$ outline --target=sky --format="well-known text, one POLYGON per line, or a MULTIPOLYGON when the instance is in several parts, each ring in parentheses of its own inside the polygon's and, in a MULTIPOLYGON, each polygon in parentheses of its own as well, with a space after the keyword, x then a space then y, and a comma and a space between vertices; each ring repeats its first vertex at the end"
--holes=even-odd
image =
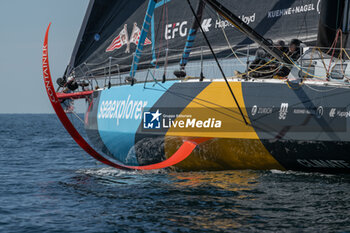
MULTIPOLYGON (((41 59, 44 34, 49 23, 52 22, 49 38, 49 53, 50 65, 52 76, 55 82, 56 78, 62 76, 69 61, 89 2, 88 0, 0 0, 0 96, 0 113, 53 113, 52 109, 45 90, 42 76, 41 59)), ((82 109, 77 109, 78 112, 82 112, 82 109)))

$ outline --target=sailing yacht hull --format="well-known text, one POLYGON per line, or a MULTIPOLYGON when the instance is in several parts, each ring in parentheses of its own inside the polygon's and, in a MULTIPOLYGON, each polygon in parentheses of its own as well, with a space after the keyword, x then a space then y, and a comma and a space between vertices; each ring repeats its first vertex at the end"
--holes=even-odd
POLYGON ((148 165, 165 160, 177 150, 185 139, 202 137, 211 139, 199 145, 186 160, 176 165, 176 168, 184 170, 207 170, 252 169, 261 170, 272 169, 335 173, 350 173, 350 136, 348 128, 350 113, 348 108, 350 97, 350 88, 322 83, 306 83, 302 85, 288 83, 280 80, 242 81, 233 80, 229 82, 239 104, 238 108, 224 81, 191 81, 181 82, 169 81, 165 83, 152 83, 118 86, 94 92, 93 97, 85 118, 85 126, 89 139, 94 146, 117 161, 127 165, 136 166, 148 165), (243 117, 250 123, 245 124, 243 117), (244 115, 239 112, 240 107, 244 115))

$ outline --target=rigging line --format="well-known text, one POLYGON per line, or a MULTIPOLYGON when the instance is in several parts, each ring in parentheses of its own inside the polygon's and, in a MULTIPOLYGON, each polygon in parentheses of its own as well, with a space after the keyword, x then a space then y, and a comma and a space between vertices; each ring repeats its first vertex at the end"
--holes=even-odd
POLYGON ((271 63, 277 59, 274 58, 272 59, 266 63, 256 68, 245 73, 242 73, 242 74, 235 76, 238 77, 242 77, 243 75, 247 75, 248 73, 248 75, 253 72, 255 72, 260 69, 264 67, 269 65, 271 63))
MULTIPOLYGON (((347 78, 345 73, 344 70, 343 63, 344 65, 343 56, 343 49, 342 51, 343 45, 343 38, 342 36, 344 35, 341 35, 341 46, 340 55, 341 67, 341 71, 345 78, 347 78)), ((333 68, 334 70, 335 65, 333 68)))
MULTIPOLYGON (((157 68, 159 61, 160 55, 162 50, 161 50, 163 46, 163 41, 165 21, 165 18, 167 11, 166 12, 167 7, 166 9, 166 4, 164 4, 162 8, 162 17, 160 21, 162 26, 162 29, 160 41, 160 45, 158 51, 156 60, 155 64, 155 68, 157 68)), ((155 75, 155 70, 154 73, 155 75)), ((160 26, 160 23, 159 24, 160 26)))
MULTIPOLYGON (((350 56, 349 55, 343 47, 342 50, 345 54, 348 59, 350 60, 350 56)), ((346 79, 349 81, 350 78, 349 77, 345 75, 346 79)))
MULTIPOLYGON (((311 69, 312 64, 313 60, 313 55, 316 48, 312 48, 314 49, 311 51, 309 64, 307 68, 307 71, 305 72, 309 72, 311 69)), ((304 76, 300 77, 302 78, 301 84, 302 83, 308 78, 304 76)), ((303 58, 304 57, 299 58, 301 59, 301 63, 303 59, 303 58)), ((306 68, 301 65, 302 70, 304 68, 306 68)), ((289 84, 288 83, 287 81, 287 85, 291 88, 289 84)))
POLYGON ((335 54, 336 48, 339 38, 340 33, 342 34, 341 30, 339 29, 338 29, 336 37, 334 41, 334 46, 330 61, 329 66, 327 71, 328 73, 328 75, 332 64, 332 60, 333 60, 335 54))
MULTIPOLYGON (((106 29, 104 28, 107 27, 112 24, 110 23, 116 18, 118 14, 112 14, 112 15, 108 17, 104 20, 102 25, 100 26, 100 30, 98 30, 98 32, 99 34, 106 29)), ((78 57, 80 59, 83 55, 84 54, 93 46, 94 42, 94 41, 90 43, 90 44, 84 53, 78 57)), ((115 12, 117 11, 116 8, 120 7, 116 5, 116 6, 112 7, 115 8, 110 12, 115 12)), ((113 34, 112 34, 108 37, 112 37, 113 34)))
MULTIPOLYGON (((167 73, 168 63, 168 57, 169 49, 168 51, 169 47, 169 40, 166 40, 166 49, 165 53, 166 51, 165 57, 166 55, 165 59, 164 68, 164 72, 162 80, 163 84, 166 80, 167 73)), ((168 6, 166 6, 166 25, 168 25, 169 24, 168 19, 168 6)))
MULTIPOLYGON (((223 34, 229 47, 233 54, 240 63, 244 66, 246 66, 246 64, 241 61, 241 60, 234 51, 232 47, 230 42, 229 41, 225 31, 224 27, 221 27, 223 34)), ((218 19, 221 24, 222 21, 218 13, 217 12, 218 19)))
MULTIPOLYGON (((196 103, 206 108, 208 108, 210 109, 214 107, 209 107, 206 105, 203 104, 205 103, 213 105, 221 109, 224 109, 234 114, 240 115, 240 113, 236 112, 229 108, 207 100, 199 98, 195 96, 188 95, 177 92, 172 91, 162 85, 162 84, 158 82, 155 84, 157 84, 168 93, 172 94, 186 100, 190 100, 194 103, 196 103), (200 102, 205 102, 203 103, 200 102)), ((241 119, 236 118, 231 115, 224 114, 235 120, 241 121, 239 120, 241 119)), ((223 113, 218 110, 214 110, 220 113, 223 113)))
MULTIPOLYGON (((273 70, 265 71, 258 71, 265 66, 261 66, 256 69, 253 70, 252 68, 248 67, 249 71, 244 74, 248 74, 253 72, 261 74, 268 74, 273 73, 279 70, 283 65, 281 64, 279 64, 279 66, 273 70)), ((231 45, 223 28, 222 28, 224 36, 227 42, 230 49, 231 49, 232 53, 241 64, 245 67, 246 67, 246 64, 244 63, 243 62, 234 51, 231 45)), ((231 56, 230 54, 229 58, 231 56)), ((220 18, 219 20, 221 20, 220 18)), ((279 61, 278 63, 280 63, 279 61)), ((248 57, 247 58, 248 60, 248 57)))
MULTIPOLYGON (((246 63, 245 63, 241 60, 237 54, 233 49, 233 48, 230 43, 226 33, 224 27, 221 27, 223 34, 229 47, 232 52, 232 53, 241 64, 245 67, 246 65, 246 63)), ((219 14, 216 11, 217 16, 219 21, 222 22, 222 21, 219 14)), ((270 71, 268 72, 261 72, 262 74, 270 73, 270 71)), ((277 71, 280 67, 278 67, 273 71, 277 71)), ((261 73, 258 71, 257 70, 254 72, 259 73, 261 73)), ((253 69, 249 68, 250 71, 253 69)), ((280 66, 282 66, 281 64, 280 66)))
POLYGON ((73 113, 76 117, 77 118, 84 124, 85 124, 85 123, 74 110, 70 113, 73 113))
MULTIPOLYGON (((279 66, 273 70, 268 71, 264 72, 265 71, 258 71, 265 66, 275 60, 274 58, 273 60, 262 66, 255 69, 254 70, 249 67, 249 71, 244 74, 244 73, 240 75, 242 77, 243 75, 248 75, 253 72, 263 74, 268 74, 273 73, 279 70, 283 65, 284 64, 280 64, 282 63, 277 61, 278 64, 279 62, 279 66)), ((242 66, 246 66, 246 64, 241 61, 241 60, 234 51, 229 41, 226 33, 224 27, 221 28, 222 30, 227 43, 233 54, 240 63, 244 65, 242 66)), ((220 22, 222 21, 219 14, 216 12, 217 17, 218 15, 218 19, 220 22)), ((237 26, 236 26, 237 28, 239 27, 237 26)), ((212 11, 214 11, 213 9, 212 11)))
POLYGON ((229 108, 220 105, 212 102, 195 97, 188 95, 172 91, 171 91, 158 82, 155 84, 157 84, 162 88, 168 93, 183 99, 187 100, 191 100, 192 102, 197 104, 207 109, 211 109, 212 110, 228 117, 234 120, 241 121, 240 117, 238 118, 234 117, 236 116, 230 115, 233 113, 239 115, 241 114, 239 113, 238 113, 229 108), (205 103, 209 103, 210 104, 214 106, 215 107, 211 107, 207 105, 203 104, 205 103), (230 112, 230 114, 223 112, 223 110, 230 112), (197 101, 195 100, 199 100, 203 102, 205 102, 203 103, 197 101), (215 108, 216 105, 219 108, 215 108))
POLYGON ((328 75, 327 71, 327 67, 324 61, 324 57, 322 52, 320 48, 317 48, 319 52, 323 66, 324 66, 325 71, 327 74, 328 75))
MULTIPOLYGON (((341 69, 342 73, 347 80, 349 79, 345 73, 344 70, 343 63, 344 65, 343 56, 343 33, 341 33, 340 40, 341 40, 340 43, 341 44, 340 53, 341 69)), ((333 68, 334 70, 335 65, 333 68)))
POLYGON ((204 30, 203 29, 201 23, 198 18, 190 2, 190 0, 187 0, 187 1, 192 12, 201 30, 207 44, 211 51, 220 71, 222 75, 225 80, 227 86, 236 104, 243 119, 246 125, 250 125, 247 120, 239 104, 227 79, 220 64, 216 55, 213 50, 204 30))
POLYGON ((305 71, 301 68, 290 58, 288 57, 290 56, 286 56, 294 66, 295 67, 302 72, 307 75, 315 78, 321 79, 325 79, 327 77, 318 76, 311 74, 305 71))
POLYGON ((327 90, 319 90, 310 86, 309 84, 305 83, 304 84, 305 86, 312 90, 316 92, 323 93, 325 93, 333 91, 338 89, 342 87, 338 86, 340 87, 334 87, 333 89, 327 90))
MULTIPOLYGON (((224 115, 234 120, 241 121, 241 119, 235 117, 229 114, 224 112, 223 110, 226 110, 231 113, 238 114, 239 116, 239 113, 234 111, 231 109, 224 106, 222 106, 213 102, 209 101, 196 97, 184 94, 171 91, 165 87, 160 83, 156 83, 167 92, 185 100, 191 100, 195 103, 208 109, 210 109, 214 111, 224 115), (220 109, 224 109, 222 110, 218 110, 218 109, 214 107, 210 107, 204 104, 205 103, 207 103, 216 106, 220 109), (201 101, 204 102, 204 103, 199 102, 201 101)), ((271 127, 267 124, 263 124, 262 122, 258 122, 264 127, 265 127, 264 129, 257 125, 253 126, 258 130, 263 130, 265 129, 265 133, 269 134, 271 136, 276 136, 273 132, 274 128, 271 127), (266 131, 268 129, 269 127, 269 131, 266 131)), ((262 117, 259 118, 252 121, 257 122, 258 120, 264 118, 262 117)), ((276 110, 277 113, 280 110, 276 110)), ((287 137, 286 137, 284 138, 291 139, 287 137)))

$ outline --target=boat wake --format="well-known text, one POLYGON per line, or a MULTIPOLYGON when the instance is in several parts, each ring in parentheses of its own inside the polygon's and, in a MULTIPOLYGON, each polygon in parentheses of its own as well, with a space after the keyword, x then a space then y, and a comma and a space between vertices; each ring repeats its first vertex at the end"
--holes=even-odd
POLYGON ((269 171, 273 174, 287 175, 302 176, 308 176, 325 177, 333 177, 338 176, 333 174, 317 173, 310 173, 306 172, 296 171, 286 170, 288 171, 276 170, 274 169, 269 171))
POLYGON ((128 175, 141 175, 160 174, 167 174, 168 170, 167 169, 155 170, 141 170, 143 171, 137 170, 121 170, 110 167, 103 167, 105 168, 101 168, 81 169, 77 171, 76 172, 76 173, 94 176, 107 177, 116 177, 128 175))

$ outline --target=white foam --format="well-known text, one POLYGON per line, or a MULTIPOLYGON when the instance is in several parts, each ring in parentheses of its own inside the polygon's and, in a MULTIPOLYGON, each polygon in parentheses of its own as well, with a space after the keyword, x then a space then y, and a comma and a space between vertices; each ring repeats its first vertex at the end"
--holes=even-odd
POLYGON ((133 170, 130 171, 126 170, 120 170, 115 168, 109 167, 103 167, 103 168, 83 169, 78 170, 77 173, 89 175, 98 176, 111 176, 116 177, 126 175, 138 175, 157 174, 165 174, 168 172, 167 171, 163 169, 161 170, 151 170, 147 171, 141 170, 143 171, 133 170))
POLYGON ((313 176, 328 177, 332 177, 336 175, 328 174, 318 173, 312 172, 308 173, 306 172, 296 171, 286 170, 288 171, 276 170, 272 169, 274 170, 270 170, 271 173, 276 174, 289 175, 306 176, 313 176))

